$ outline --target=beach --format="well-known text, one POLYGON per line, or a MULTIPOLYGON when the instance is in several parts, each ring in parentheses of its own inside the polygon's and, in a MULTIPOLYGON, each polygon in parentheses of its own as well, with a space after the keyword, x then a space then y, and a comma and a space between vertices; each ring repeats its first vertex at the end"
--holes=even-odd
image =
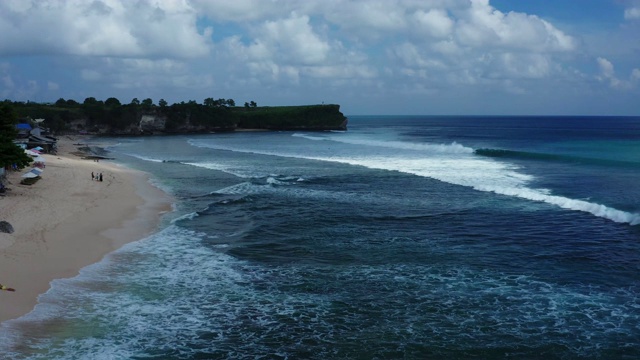
POLYGON ((14 228, 14 233, 0 233, 0 284, 16 289, 15 292, 0 291, 0 321, 17 318, 31 311, 37 303, 38 296, 49 290, 51 280, 73 277, 85 266, 98 262, 107 254, 127 243, 141 239, 155 230, 163 214, 171 210, 172 201, 169 195, 152 185, 146 173, 125 167, 108 160, 96 161, 84 158, 77 148, 84 138, 76 136, 64 136, 59 139, 57 155, 44 154, 46 166, 40 180, 32 185, 20 185, 21 175, 29 169, 8 173, 9 191, 0 200, 0 219, 9 222, 14 228), (92 180, 92 174, 102 173, 102 181, 92 180))

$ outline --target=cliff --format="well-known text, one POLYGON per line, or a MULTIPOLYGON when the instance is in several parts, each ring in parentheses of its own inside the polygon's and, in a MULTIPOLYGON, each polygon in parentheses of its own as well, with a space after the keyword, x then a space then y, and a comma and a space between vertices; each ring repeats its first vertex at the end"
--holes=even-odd
POLYGON ((311 106, 266 107, 245 109, 245 111, 238 112, 237 121, 237 127, 244 128, 276 130, 347 130, 347 118, 339 111, 340 105, 313 105, 311 106))
POLYGON ((101 132, 116 135, 186 134, 191 133, 227 132, 239 129, 292 130, 322 131, 331 130, 347 130, 348 119, 339 111, 339 105, 312 105, 308 106, 292 106, 280 107, 230 108, 202 109, 176 109, 172 112, 157 112, 141 114, 138 126, 120 130, 110 129, 102 129, 101 132))
POLYGON ((240 129, 289 130, 307 130, 318 131, 347 129, 347 119, 340 111, 340 105, 317 105, 264 107, 250 106, 239 107, 226 105, 222 102, 199 104, 194 101, 159 106, 132 104, 118 105, 96 102, 81 104, 68 104, 60 101, 55 104, 20 103, 17 108, 24 117, 38 116, 45 119, 44 125, 55 133, 88 133, 101 135, 132 136, 147 135, 226 132, 240 129))

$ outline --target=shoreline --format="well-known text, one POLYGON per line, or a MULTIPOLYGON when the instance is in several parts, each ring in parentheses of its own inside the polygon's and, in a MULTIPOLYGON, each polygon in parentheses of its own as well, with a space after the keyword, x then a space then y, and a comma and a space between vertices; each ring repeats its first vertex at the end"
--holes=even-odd
POLYGON ((13 234, 0 233, 0 284, 15 288, 15 292, 0 291, 0 322, 18 318, 30 312, 37 304, 39 296, 49 290, 51 280, 75 277, 83 267, 98 262, 106 255, 131 242, 139 240, 153 233, 161 222, 162 215, 172 211, 172 200, 170 195, 150 184, 148 174, 106 160, 96 161, 82 158, 83 154, 79 152, 74 144, 89 138, 84 136, 64 136, 59 139, 57 155, 44 154, 46 166, 40 180, 32 185, 20 185, 21 176, 29 168, 7 174, 9 192, 0 199, 0 220, 8 221, 14 228, 13 234), (91 180, 91 172, 103 174, 103 181, 91 180))

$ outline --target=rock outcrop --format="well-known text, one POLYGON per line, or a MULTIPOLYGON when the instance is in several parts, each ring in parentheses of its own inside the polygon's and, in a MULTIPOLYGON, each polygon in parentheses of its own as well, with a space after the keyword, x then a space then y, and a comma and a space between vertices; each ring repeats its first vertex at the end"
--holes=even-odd
POLYGON ((12 233, 14 232, 14 228, 13 227, 9 222, 5 221, 0 221, 0 232, 7 233, 12 233))
POLYGON ((139 129, 141 133, 147 133, 151 134, 163 132, 165 131, 166 123, 167 120, 165 116, 157 115, 142 115, 139 124, 139 129))

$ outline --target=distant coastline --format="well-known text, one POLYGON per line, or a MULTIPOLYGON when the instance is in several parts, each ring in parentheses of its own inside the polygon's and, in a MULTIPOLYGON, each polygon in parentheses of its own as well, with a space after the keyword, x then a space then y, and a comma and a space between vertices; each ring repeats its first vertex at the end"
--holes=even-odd
POLYGON ((129 104, 122 104, 116 99, 111 98, 104 102, 88 97, 82 104, 71 100, 60 99, 55 103, 14 102, 13 105, 19 117, 19 123, 42 128, 44 133, 60 135, 65 134, 74 134, 98 136, 136 136, 186 134, 243 131, 263 131, 267 130, 286 131, 312 131, 347 130, 348 119, 340 110, 340 104, 326 104, 291 106, 258 106, 253 102, 242 107, 236 106, 234 100, 218 99, 220 100, 206 99, 202 105, 194 101, 184 102, 169 105, 163 100, 156 106, 149 98, 142 102, 134 101, 129 104))

